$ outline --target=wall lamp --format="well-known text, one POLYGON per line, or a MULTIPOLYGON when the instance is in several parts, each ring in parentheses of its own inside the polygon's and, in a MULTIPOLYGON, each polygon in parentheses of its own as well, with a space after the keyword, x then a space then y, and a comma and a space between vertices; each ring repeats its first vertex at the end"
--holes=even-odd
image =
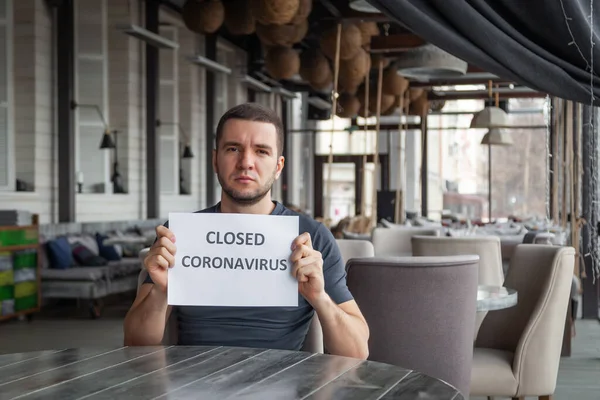
POLYGON ((232 69, 215 61, 200 55, 196 55, 188 57, 188 60, 193 63, 201 66, 213 72, 224 73, 222 74, 231 75, 232 69))
POLYGON ((174 49, 174 50, 179 48, 179 44, 175 42, 157 34, 148 30, 137 25, 129 24, 118 24, 115 28, 126 34, 141 40, 152 46, 159 48, 166 49, 174 49))
POLYGON ((106 120, 99 106, 94 104, 80 104, 72 100, 71 105, 71 109, 81 108, 94 109, 99 116, 104 127, 104 133, 99 148, 102 149, 113 149, 115 154, 114 153, 113 172, 111 177, 111 181, 113 184, 113 193, 126 193, 123 183, 118 164, 118 158, 117 137, 118 131, 110 129, 106 120))
POLYGON ((166 125, 177 126, 181 135, 183 135, 184 139, 186 140, 186 144, 183 151, 182 158, 185 159, 193 158, 194 156, 192 151, 191 148, 190 142, 190 138, 186 131, 182 128, 181 124, 177 122, 165 122, 158 120, 156 122, 156 126, 159 127, 163 125, 166 125))

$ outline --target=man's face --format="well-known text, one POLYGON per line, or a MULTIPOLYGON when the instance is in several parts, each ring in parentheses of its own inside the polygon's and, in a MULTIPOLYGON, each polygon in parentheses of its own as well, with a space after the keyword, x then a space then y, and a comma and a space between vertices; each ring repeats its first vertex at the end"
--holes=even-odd
POLYGON ((284 165, 284 158, 277 155, 277 132, 274 124, 236 119, 232 119, 227 121, 223 127, 222 135, 216 149, 213 153, 213 165, 220 184, 225 194, 237 203, 251 205, 259 202, 269 193, 275 180, 279 178, 284 165))

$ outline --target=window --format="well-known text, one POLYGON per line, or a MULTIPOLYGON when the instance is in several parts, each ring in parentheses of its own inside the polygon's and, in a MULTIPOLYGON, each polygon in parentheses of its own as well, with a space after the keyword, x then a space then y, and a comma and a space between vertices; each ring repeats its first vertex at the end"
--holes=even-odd
POLYGON ((0 190, 14 190, 15 180, 14 158, 13 101, 12 69, 13 65, 12 44, 12 9, 10 0, 0 0, 0 190))
MULTIPOLYGON (((160 49, 159 54, 160 65, 159 67, 160 79, 159 98, 160 103, 159 118, 161 122, 159 134, 160 136, 159 144, 160 164, 160 189, 162 194, 168 194, 175 195, 179 193, 179 127, 178 129, 179 117, 178 68, 178 52, 170 49, 160 49)), ((177 41, 177 28, 173 27, 160 27, 160 34, 171 40, 177 41)))
POLYGON ((79 180, 83 181, 82 189, 83 193, 104 193, 113 192, 110 188, 110 164, 111 150, 103 150, 99 148, 105 128, 104 121, 110 126, 108 99, 107 27, 106 0, 86 0, 74 2, 75 12, 75 94, 78 105, 75 115, 76 137, 76 168, 79 180))

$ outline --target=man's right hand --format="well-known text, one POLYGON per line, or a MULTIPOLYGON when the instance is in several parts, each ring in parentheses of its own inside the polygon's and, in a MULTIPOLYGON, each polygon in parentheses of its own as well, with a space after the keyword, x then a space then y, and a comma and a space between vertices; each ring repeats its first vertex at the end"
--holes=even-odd
POLYGON ((157 239, 150 249, 144 260, 144 265, 156 287, 166 293, 168 276, 168 268, 174 267, 176 250, 175 237, 171 230, 166 227, 161 225, 156 228, 157 239))

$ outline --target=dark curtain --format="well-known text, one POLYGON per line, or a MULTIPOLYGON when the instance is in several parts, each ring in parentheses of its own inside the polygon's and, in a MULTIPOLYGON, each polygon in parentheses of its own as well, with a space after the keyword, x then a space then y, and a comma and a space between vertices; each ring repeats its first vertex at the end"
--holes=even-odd
POLYGON ((566 99, 591 104, 593 92, 595 105, 600 105, 600 80, 598 73, 590 74, 592 66, 596 73, 600 70, 600 2, 596 2, 592 11, 589 0, 369 0, 371 4, 428 42, 484 70, 536 90, 566 99), (594 26, 593 33, 590 32, 590 20, 594 26), (591 45, 592 38, 595 45, 591 45))

